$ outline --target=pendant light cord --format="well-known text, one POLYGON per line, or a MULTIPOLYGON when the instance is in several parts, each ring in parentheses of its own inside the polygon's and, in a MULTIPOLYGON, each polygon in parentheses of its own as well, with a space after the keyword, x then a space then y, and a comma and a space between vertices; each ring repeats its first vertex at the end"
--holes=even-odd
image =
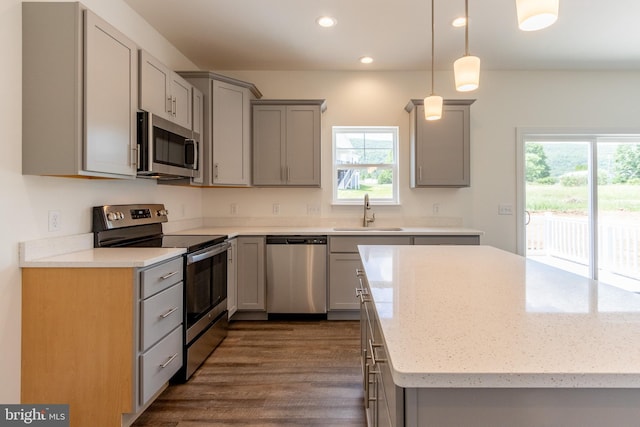
POLYGON ((465 0, 465 21, 466 19, 465 28, 465 56, 469 56, 469 42, 468 35, 469 23, 468 4, 468 0, 465 0))
POLYGON ((434 54, 435 44, 434 39, 435 35, 434 26, 434 0, 431 0, 431 95, 435 94, 434 93, 434 54))

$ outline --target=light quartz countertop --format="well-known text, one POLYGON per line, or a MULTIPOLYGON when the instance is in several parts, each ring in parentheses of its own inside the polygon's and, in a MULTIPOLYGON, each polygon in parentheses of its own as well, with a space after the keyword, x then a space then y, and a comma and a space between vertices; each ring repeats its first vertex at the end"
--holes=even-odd
POLYGON ((482 231, 472 229, 451 227, 402 227, 398 230, 393 227, 379 226, 372 226, 368 228, 360 227, 339 226, 331 227, 301 227, 269 226, 243 227, 233 226, 224 226, 220 227, 203 227, 169 233, 170 234, 209 235, 228 235, 229 237, 246 236, 279 235, 313 235, 344 236, 359 235, 357 236, 376 235, 441 235, 445 236, 458 235, 483 235, 482 231))
POLYGON ((131 268, 146 267, 184 254, 186 250, 182 248, 96 248, 94 249, 88 249, 57 255, 29 260, 25 260, 21 262, 21 267, 27 268, 131 268))
MULTIPOLYGON (((116 267, 145 267, 185 253, 185 249, 157 248, 101 248, 93 249, 93 233, 82 234, 22 242, 19 245, 20 268, 47 267, 116 267)), ((342 230, 349 228, 349 231, 337 231, 332 227, 278 227, 270 226, 248 227, 226 226, 224 227, 201 227, 167 233, 177 235, 183 234, 192 235, 226 235, 230 237, 264 235, 288 235, 292 234, 307 235, 319 234, 324 235, 468 235, 483 235, 482 231, 462 228, 428 227, 404 227, 400 230, 389 230, 390 227, 373 227, 362 230, 358 227, 336 227, 342 230)))
POLYGON ((394 382, 400 387, 457 388, 640 388, 640 295, 619 289, 488 246, 358 246, 379 320, 394 382))

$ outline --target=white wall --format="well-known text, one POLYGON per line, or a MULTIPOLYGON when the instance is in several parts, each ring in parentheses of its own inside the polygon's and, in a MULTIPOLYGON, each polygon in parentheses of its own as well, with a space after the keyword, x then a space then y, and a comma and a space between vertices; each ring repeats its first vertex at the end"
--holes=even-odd
POLYGON ((515 149, 517 127, 544 127, 626 129, 633 128, 640 132, 640 119, 636 105, 640 90, 640 72, 505 72, 482 70, 480 90, 466 94, 455 93, 452 72, 437 72, 435 92, 446 98, 474 98, 478 100, 471 106, 471 187, 464 189, 409 189, 409 114, 403 109, 409 99, 423 97, 428 94, 430 82, 427 72, 221 72, 256 84, 266 98, 326 98, 327 109, 323 116, 322 189, 206 189, 202 207, 209 223, 232 222, 257 217, 284 224, 295 222, 303 224, 320 220, 327 222, 347 222, 356 225, 362 214, 361 207, 331 206, 331 127, 346 125, 390 125, 400 127, 400 196, 402 205, 398 207, 375 206, 376 223, 388 225, 410 223, 434 224, 458 221, 464 226, 485 231, 482 243, 516 252, 516 216, 498 216, 498 206, 501 202, 516 205, 515 149), (306 204, 321 206, 321 216, 308 218, 306 204), (280 215, 272 215, 272 203, 280 203, 280 215), (433 203, 439 203, 439 216, 433 216, 433 203), (237 215, 229 215, 232 202, 237 205, 237 215))
MULTIPOLYGON (((95 205, 115 203, 150 202, 165 203, 171 212, 172 221, 201 217, 201 193, 195 189, 158 186, 152 181, 91 180, 28 176, 21 175, 21 0, 1 0, 0 5, 0 49, 3 53, 0 71, 0 91, 3 95, 3 101, 0 105, 0 228, 0 365, 0 403, 19 403, 20 371, 20 337, 21 275, 18 266, 18 242, 27 240, 91 232, 90 208, 95 205), (48 210, 60 210, 62 228, 60 232, 49 233, 47 227, 48 210)), ((194 69, 196 67, 120 0, 82 0, 84 4, 161 60, 175 69, 194 69)))

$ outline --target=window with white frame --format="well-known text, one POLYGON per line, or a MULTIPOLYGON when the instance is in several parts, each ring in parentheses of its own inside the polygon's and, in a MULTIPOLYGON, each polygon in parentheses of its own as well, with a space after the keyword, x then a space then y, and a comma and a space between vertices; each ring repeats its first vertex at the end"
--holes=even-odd
POLYGON ((353 127, 335 126, 333 132, 333 204, 351 204, 362 203, 365 194, 369 194, 370 201, 380 204, 399 204, 398 185, 398 127, 353 127))

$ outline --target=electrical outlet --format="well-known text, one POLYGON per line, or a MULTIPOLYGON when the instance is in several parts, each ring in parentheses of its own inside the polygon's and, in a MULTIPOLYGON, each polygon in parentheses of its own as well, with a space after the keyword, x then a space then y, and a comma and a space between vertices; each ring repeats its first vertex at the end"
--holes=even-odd
POLYGON ((501 215, 513 215, 513 206, 510 204, 499 204, 498 210, 498 214, 501 215))
POLYGON ((274 203, 272 206, 272 211, 273 215, 279 215, 280 211, 280 204, 278 203, 274 203))
POLYGON ((310 216, 316 216, 320 215, 320 206, 318 205, 307 204, 307 215, 310 216))
POLYGON ((237 215, 238 213, 238 208, 236 203, 232 203, 231 205, 230 203, 230 214, 233 215, 237 215))
POLYGON ((438 203, 434 203, 432 207, 432 211, 434 215, 438 215, 440 211, 440 205, 438 203))
POLYGON ((60 212, 58 211, 49 211, 48 214, 48 231, 50 232, 59 231, 61 227, 60 218, 60 212))

